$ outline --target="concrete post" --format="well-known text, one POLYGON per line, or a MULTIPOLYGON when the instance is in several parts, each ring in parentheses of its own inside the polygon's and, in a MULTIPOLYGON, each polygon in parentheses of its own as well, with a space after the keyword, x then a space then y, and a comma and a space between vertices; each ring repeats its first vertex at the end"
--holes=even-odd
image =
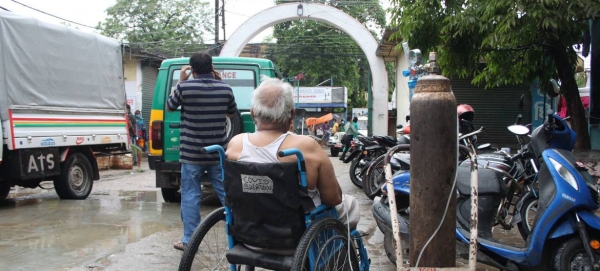
POLYGON ((410 149, 411 171, 410 216, 411 220, 410 233, 410 267, 420 266, 425 267, 454 267, 456 251, 455 246, 456 206, 455 192, 451 191, 455 177, 457 161, 457 124, 456 101, 451 91, 450 79, 436 74, 439 70, 435 61, 436 53, 430 53, 430 62, 425 68, 429 74, 419 79, 410 105, 411 121, 411 145, 410 149), (443 219, 443 223, 436 235, 432 236, 443 219))

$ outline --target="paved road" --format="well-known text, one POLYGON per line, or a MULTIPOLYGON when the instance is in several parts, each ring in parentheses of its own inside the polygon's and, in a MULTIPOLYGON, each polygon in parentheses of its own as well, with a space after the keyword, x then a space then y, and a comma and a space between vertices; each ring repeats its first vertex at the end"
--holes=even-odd
MULTIPOLYGON (((154 187, 154 172, 147 169, 146 164, 143 172, 110 170, 101 172, 102 176, 101 180, 95 183, 92 193, 86 201, 65 201, 58 199, 53 189, 20 189, 11 191, 10 200, 0 205, 0 269, 19 270, 176 270, 182 253, 173 249, 171 244, 180 238, 182 231, 178 204, 163 202, 161 192, 154 187)), ((359 230, 370 234, 365 241, 371 260, 372 270, 396 270, 385 255, 382 245, 383 237, 376 226, 370 210, 371 202, 360 189, 351 184, 348 173, 348 165, 343 163, 336 158, 331 158, 344 193, 355 196, 361 204, 361 220, 358 226, 359 230)), ((203 205, 202 214, 206 215, 216 207, 203 205)), ((43 186, 52 187, 52 182, 44 182, 43 186)))

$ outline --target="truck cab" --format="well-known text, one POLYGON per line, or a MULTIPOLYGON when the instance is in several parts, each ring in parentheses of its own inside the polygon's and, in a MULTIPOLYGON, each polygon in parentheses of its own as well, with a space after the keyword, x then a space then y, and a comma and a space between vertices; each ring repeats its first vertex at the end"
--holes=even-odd
MULTIPOLYGON (((166 101, 178 82, 181 68, 185 65, 189 65, 189 58, 177 58, 163 61, 159 69, 150 118, 150 136, 148 161, 150 169, 156 171, 156 186, 161 188, 163 199, 167 202, 180 202, 179 190, 181 165, 179 159, 180 118, 181 114, 180 109, 169 113, 166 109, 166 101)), ((282 78, 281 74, 272 61, 265 59, 237 57, 213 57, 213 65, 216 71, 220 73, 222 80, 230 85, 233 91, 239 112, 227 120, 228 139, 242 132, 253 132, 255 127, 249 112, 251 105, 251 98, 253 90, 259 85, 261 76, 282 78)))

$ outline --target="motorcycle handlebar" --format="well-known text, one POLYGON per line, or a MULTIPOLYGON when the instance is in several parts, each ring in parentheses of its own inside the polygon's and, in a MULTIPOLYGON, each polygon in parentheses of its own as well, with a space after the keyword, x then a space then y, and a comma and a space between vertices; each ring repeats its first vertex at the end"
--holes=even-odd
POLYGON ((465 138, 469 137, 473 135, 479 134, 482 131, 483 127, 479 127, 481 128, 477 130, 467 134, 461 135, 460 134, 458 139, 459 141, 465 138))

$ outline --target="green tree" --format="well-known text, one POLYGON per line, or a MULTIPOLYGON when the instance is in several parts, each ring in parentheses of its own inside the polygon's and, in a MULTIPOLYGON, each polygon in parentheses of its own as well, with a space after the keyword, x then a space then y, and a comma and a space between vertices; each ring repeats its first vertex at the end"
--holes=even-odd
MULTIPOLYGON (((273 36, 278 42, 269 46, 268 57, 273 60, 286 76, 293 76, 302 72, 304 77, 300 85, 313 86, 332 78, 335 86, 346 86, 348 90, 348 107, 366 107, 367 74, 371 71, 364 53, 352 38, 342 31, 332 26, 310 20, 298 20, 281 23, 275 26, 273 36)), ((336 1, 332 0, 303 1, 326 4, 338 8, 355 18, 369 29, 381 28, 385 27, 385 13, 377 0, 336 1)), ((276 0, 276 4, 290 2, 286 0, 276 0)), ((376 36, 373 30, 372 35, 376 36)))
POLYGON ((399 35, 408 40, 411 46, 425 51, 438 51, 438 61, 445 76, 472 77, 475 84, 483 84, 487 87, 509 84, 529 83, 538 78, 545 90, 549 78, 558 78, 561 82, 561 91, 566 99, 573 129, 578 133, 577 148, 590 149, 590 142, 585 115, 575 80, 576 53, 573 46, 582 42, 582 33, 588 32, 588 21, 600 8, 600 2, 591 0, 545 0, 541 1, 527 0, 447 0, 443 1, 415 0, 392 0, 392 24, 399 27, 399 35), (479 65, 482 61, 486 65, 479 65))
POLYGON ((102 34, 140 47, 150 51, 159 52, 169 55, 178 56, 186 55, 206 48, 202 36, 206 33, 214 33, 214 10, 210 7, 208 2, 192 0, 117 0, 116 4, 106 10, 107 16, 104 22, 99 22, 97 28, 101 29, 102 34))

